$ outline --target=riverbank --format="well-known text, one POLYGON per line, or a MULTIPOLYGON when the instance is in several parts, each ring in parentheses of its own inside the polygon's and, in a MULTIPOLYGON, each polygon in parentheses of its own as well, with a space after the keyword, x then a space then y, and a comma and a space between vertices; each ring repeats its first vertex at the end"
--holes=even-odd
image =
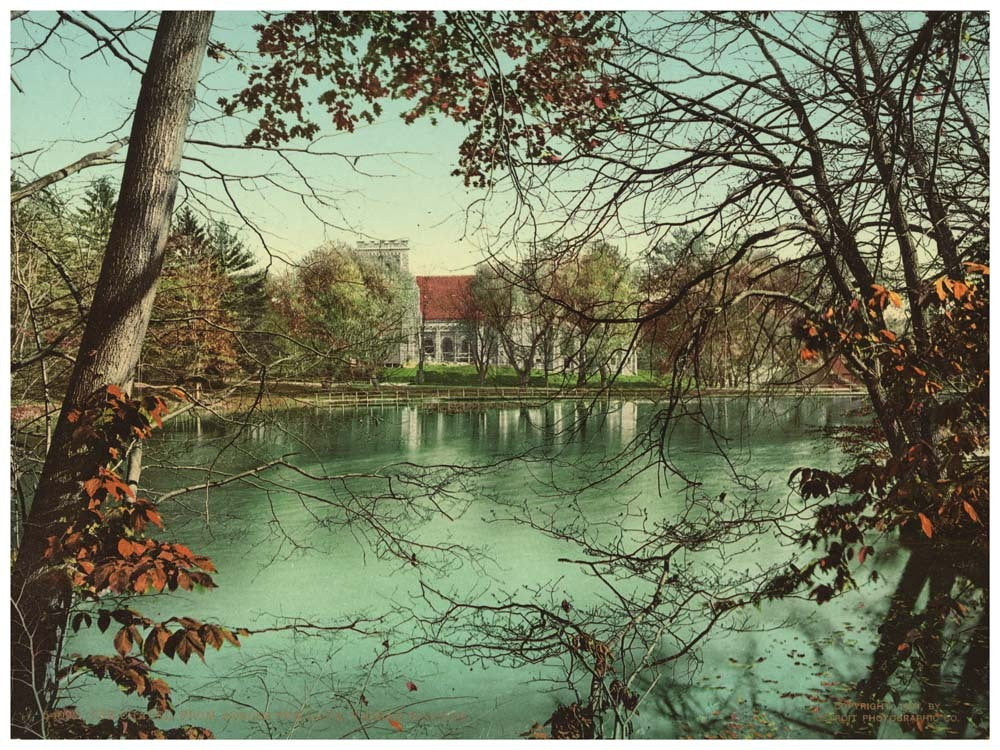
MULTIPOLYGON (((508 404, 535 406, 554 401, 564 400, 581 402, 612 401, 660 402, 669 395, 669 385, 656 385, 634 381, 624 384, 617 382, 609 387, 591 386, 584 387, 467 385, 416 385, 388 382, 376 385, 364 383, 344 383, 328 384, 306 381, 272 381, 262 390, 258 382, 224 388, 188 390, 199 405, 180 407, 188 412, 192 407, 221 414, 235 414, 257 408, 276 410, 302 407, 325 408, 345 408, 385 407, 417 404, 454 410, 498 408, 508 404)), ((740 388, 704 388, 686 392, 685 398, 751 397, 848 395, 863 394, 863 390, 843 387, 817 386, 811 387, 745 386, 740 388)), ((18 426, 44 418, 44 406, 40 403, 19 403, 11 406, 11 421, 18 426)), ((148 389, 159 387, 141 383, 148 389)))

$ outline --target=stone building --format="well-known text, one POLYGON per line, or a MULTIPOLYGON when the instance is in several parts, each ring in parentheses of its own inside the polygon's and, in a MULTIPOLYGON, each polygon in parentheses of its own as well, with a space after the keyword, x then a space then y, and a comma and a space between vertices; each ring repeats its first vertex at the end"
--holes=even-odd
MULTIPOLYGON (((388 365, 414 365, 419 359, 422 346, 426 363, 467 364, 474 362, 473 353, 476 342, 471 294, 472 275, 450 275, 412 276, 409 264, 409 242, 405 239, 387 241, 365 241, 357 243, 356 252, 362 257, 400 274, 414 285, 414 304, 410 319, 404 323, 398 356, 389 359, 388 365)), ((555 342, 549 353, 548 370, 572 369, 572 364, 564 357, 555 342)), ((634 352, 626 354, 625 366, 621 368, 621 374, 630 375, 636 373, 636 357, 634 352)), ((491 365, 510 365, 502 347, 498 347, 491 365)), ((542 367, 542 352, 538 351, 536 367, 542 367)))

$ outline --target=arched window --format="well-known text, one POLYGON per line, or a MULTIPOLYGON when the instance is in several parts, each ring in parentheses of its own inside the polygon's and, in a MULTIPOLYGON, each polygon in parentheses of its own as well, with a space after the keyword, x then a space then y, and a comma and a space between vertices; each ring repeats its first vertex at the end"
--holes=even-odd
POLYGON ((435 356, 435 342, 433 336, 425 336, 423 340, 423 349, 425 356, 433 359, 435 356))
POLYGON ((455 353, 453 339, 446 337, 441 341, 442 359, 445 362, 455 362, 455 353))
POLYGON ((459 361, 467 363, 471 361, 471 346, 468 338, 462 338, 459 350, 459 361))

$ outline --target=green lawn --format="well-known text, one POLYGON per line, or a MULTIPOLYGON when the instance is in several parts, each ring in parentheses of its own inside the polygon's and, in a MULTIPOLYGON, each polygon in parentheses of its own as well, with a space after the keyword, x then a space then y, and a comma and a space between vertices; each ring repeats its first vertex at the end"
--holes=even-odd
MULTIPOLYGON (((478 379, 474 365, 460 365, 428 364, 424 366, 425 385, 478 386, 478 379)), ((511 366, 491 368, 486 379, 486 385, 496 387, 515 387, 519 385, 518 377, 511 366)), ((621 376, 615 380, 615 387, 663 387, 666 380, 643 375, 621 376)), ((381 377, 382 382, 416 384, 416 367, 402 367, 385 371, 381 377)), ((550 374, 548 382, 549 387, 572 387, 576 385, 576 374, 550 374)), ((530 381, 530 386, 545 386, 544 377, 541 371, 534 371, 530 381)), ((588 382, 588 386, 600 386, 599 375, 593 375, 588 382)))

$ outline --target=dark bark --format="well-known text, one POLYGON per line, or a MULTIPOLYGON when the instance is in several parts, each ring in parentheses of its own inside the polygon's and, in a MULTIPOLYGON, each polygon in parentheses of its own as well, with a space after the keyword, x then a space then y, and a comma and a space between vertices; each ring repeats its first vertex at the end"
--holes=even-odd
POLYGON ((883 621, 880 640, 874 653, 868 675, 858 686, 850 724, 846 725, 841 736, 856 738, 875 738, 880 724, 872 717, 883 712, 878 710, 865 710, 863 706, 880 703, 888 693, 889 681, 906 654, 898 648, 904 642, 913 622, 913 609, 926 583, 933 565, 932 557, 925 547, 918 547, 911 552, 889 604, 889 609, 883 621))
POLYGON ((161 17, 138 98, 115 218, 76 362, 24 530, 12 575, 12 733, 20 738, 45 736, 44 713, 54 705, 56 658, 72 596, 70 581, 64 569, 45 560, 48 537, 60 537, 69 511, 79 499, 80 482, 97 474, 97 457, 73 449, 71 440, 72 426, 67 418, 70 411, 82 409, 109 384, 126 386, 137 363, 149 320, 173 209, 184 140, 213 12, 164 12, 161 17))
POLYGON ((963 738, 966 734, 971 716, 976 705, 977 696, 989 690, 989 606, 984 602, 984 610, 970 637, 970 645, 965 661, 959 684, 953 699, 953 704, 950 712, 951 716, 947 731, 950 738, 963 738))

